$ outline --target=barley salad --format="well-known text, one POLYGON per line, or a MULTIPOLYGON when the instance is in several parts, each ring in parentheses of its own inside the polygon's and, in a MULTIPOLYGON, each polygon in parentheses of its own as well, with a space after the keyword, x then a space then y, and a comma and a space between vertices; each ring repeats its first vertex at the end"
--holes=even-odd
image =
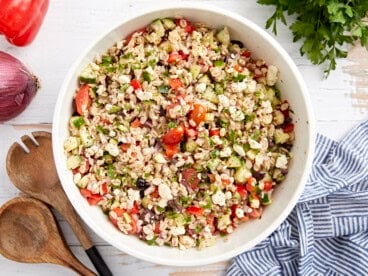
POLYGON ((214 244, 217 236, 232 233, 238 225, 251 219, 261 218, 264 206, 271 204, 271 195, 274 189, 286 176, 291 155, 290 151, 294 138, 294 126, 287 100, 281 100, 280 93, 275 86, 278 76, 278 69, 262 60, 253 58, 251 52, 239 41, 231 40, 227 27, 215 30, 201 23, 195 23, 183 18, 164 18, 155 20, 148 26, 134 32, 126 38, 119 41, 104 54, 95 58, 79 75, 79 87, 75 95, 76 113, 71 117, 69 127, 70 135, 64 143, 68 169, 73 170, 73 180, 90 205, 99 205, 112 223, 123 233, 135 235, 150 245, 167 245, 183 249, 193 247, 203 248, 214 244))

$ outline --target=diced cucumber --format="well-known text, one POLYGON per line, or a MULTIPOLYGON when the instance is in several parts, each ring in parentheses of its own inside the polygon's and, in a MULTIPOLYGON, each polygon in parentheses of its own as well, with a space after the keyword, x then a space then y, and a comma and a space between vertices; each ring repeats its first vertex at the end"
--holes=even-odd
POLYGON ((165 164, 167 162, 165 158, 161 153, 157 153, 154 157, 155 162, 161 164, 165 164))
POLYGON ((161 43, 160 42, 159 48, 160 48, 164 51, 168 53, 172 51, 172 47, 170 42, 167 40, 165 41, 161 43))
POLYGON ((240 166, 242 167, 237 168, 237 169, 235 173, 234 178, 237 183, 245 183, 248 179, 248 178, 252 176, 252 175, 249 169, 244 165, 240 166))
POLYGON ((238 156, 232 155, 227 161, 227 167, 232 168, 237 168, 241 167, 242 163, 240 159, 240 158, 236 157, 238 156))
POLYGON ((69 152, 77 148, 78 148, 79 144, 79 139, 76 137, 70 136, 72 137, 68 137, 64 144, 64 150, 67 152, 69 152))
POLYGON ((118 112, 121 111, 122 108, 121 107, 116 105, 112 105, 110 109, 106 111, 110 114, 113 114, 118 112))
POLYGON ((87 66, 81 73, 79 76, 79 78, 80 82, 88 84, 96 83, 97 76, 96 72, 94 72, 91 66, 87 66))
POLYGON ((202 95, 203 98, 211 102, 216 104, 219 103, 218 97, 212 88, 208 86, 205 91, 202 95))
POLYGON ((227 27, 222 28, 216 35, 216 38, 223 44, 226 46, 230 44, 230 36, 229 31, 227 27))
POLYGON ((271 196, 269 193, 264 193, 264 194, 261 199, 262 204, 265 205, 270 205, 272 203, 271 196))
POLYGON ((159 37, 163 37, 165 33, 165 30, 164 25, 163 25, 161 20, 159 19, 157 19, 150 24, 150 27, 159 37))
POLYGON ((71 155, 73 156, 69 156, 66 163, 68 169, 74 169, 80 166, 82 162, 82 158, 78 155, 71 155))
POLYGON ((220 159, 210 159, 207 163, 207 167, 211 172, 215 172, 220 162, 220 159))
POLYGON ((195 79, 196 79, 199 74, 200 74, 201 70, 201 66, 197 64, 193 64, 192 66, 191 64, 190 71, 191 75, 192 73, 192 78, 195 79))
POLYGON ((223 68, 225 66, 225 62, 222 60, 216 60, 213 62, 214 66, 221 68, 223 68))
POLYGON ((198 144, 194 141, 192 139, 188 139, 188 140, 185 144, 185 150, 189 152, 194 152, 195 150, 198 146, 198 144))
POLYGON ((89 175, 84 175, 86 176, 83 176, 79 182, 77 184, 78 187, 82 188, 86 188, 88 184, 90 179, 89 175))
POLYGON ((275 124, 276 125, 280 125, 284 123, 285 117, 281 111, 277 110, 274 112, 274 116, 273 121, 275 124))
POLYGON ((288 133, 286 133, 281 129, 276 129, 274 133, 274 140, 276 144, 283 144, 287 142, 290 137, 288 133))
POLYGON ((225 214, 221 216, 220 216, 217 221, 217 227, 219 230, 223 230, 227 228, 227 226, 231 224, 230 214, 225 214))
POLYGON ((215 89, 214 89, 216 94, 219 95, 224 93, 224 88, 223 84, 219 83, 215 83, 215 89))
POLYGON ((208 32, 203 36, 202 41, 205 46, 209 46, 212 49, 216 48, 216 45, 214 39, 214 32, 212 31, 210 32, 208 32))
POLYGON ((80 136, 82 143, 85 147, 91 147, 93 145, 94 141, 93 137, 92 136, 86 129, 87 128, 82 127, 80 130, 80 136))
POLYGON ((198 81, 198 83, 203 83, 210 84, 211 82, 211 81, 208 75, 203 75, 198 81))
POLYGON ((276 92, 275 88, 271 87, 266 87, 264 91, 266 99, 270 101, 273 107, 280 103, 280 101, 276 92))
POLYGON ((163 24, 166 29, 171 30, 175 28, 176 26, 175 22, 170 18, 163 18, 162 21, 163 24))

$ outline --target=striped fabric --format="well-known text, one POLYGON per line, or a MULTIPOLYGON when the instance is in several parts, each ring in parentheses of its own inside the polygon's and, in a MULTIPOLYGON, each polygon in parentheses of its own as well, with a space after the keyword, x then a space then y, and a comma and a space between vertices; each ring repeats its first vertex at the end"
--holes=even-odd
POLYGON ((246 275, 346 275, 368 275, 368 121, 356 126, 339 144, 321 135, 317 135, 316 148, 316 153, 312 170, 306 187, 298 203, 289 216, 268 238, 249 251, 243 253, 235 258, 227 271, 227 275, 235 276, 246 275))

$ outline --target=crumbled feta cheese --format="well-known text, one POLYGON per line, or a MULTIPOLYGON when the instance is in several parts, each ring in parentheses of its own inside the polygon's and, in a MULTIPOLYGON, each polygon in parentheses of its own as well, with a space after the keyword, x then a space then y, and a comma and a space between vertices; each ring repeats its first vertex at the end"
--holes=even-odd
POLYGON ((145 101, 150 100, 154 97, 153 96, 152 92, 148 92, 150 91, 146 92, 141 90, 138 90, 136 93, 137 97, 142 101, 145 101))
POLYGON ((140 200, 140 194, 139 190, 129 189, 128 188, 128 192, 127 190, 129 200, 133 202, 136 201, 140 200))
POLYGON ((257 89, 257 82, 254 80, 252 80, 248 82, 247 87, 247 88, 250 93, 254 93, 257 89))
POLYGON ((261 147, 261 144, 254 140, 250 138, 249 137, 248 142, 250 146, 250 148, 255 149, 261 149, 262 145, 261 147))
POLYGON ((218 95, 219 105, 222 105, 224 107, 229 107, 230 102, 229 101, 228 97, 227 97, 224 95, 218 95))
POLYGON ((244 217, 244 210, 240 208, 236 208, 235 213, 236 217, 240 218, 244 217))
POLYGON ((224 193, 221 191, 217 191, 213 196, 212 194, 212 199, 213 203, 218 205, 221 206, 225 206, 226 202, 226 198, 224 193))
POLYGON ((221 151, 220 152, 220 157, 227 157, 231 156, 232 151, 230 147, 226 147, 221 151))
POLYGON ((130 83, 131 77, 130 75, 120 75, 118 78, 119 83, 123 84, 128 83, 130 83))
POLYGON ((258 208, 260 207, 260 203, 259 199, 255 198, 251 200, 250 205, 252 208, 258 208))
POLYGON ((109 143, 105 146, 105 150, 108 152, 109 152, 110 155, 115 157, 119 155, 119 150, 118 146, 114 144, 109 143))
POLYGON ((205 91, 206 89, 206 83, 198 83, 195 88, 196 92, 201 93, 205 91))
POLYGON ((237 144, 236 143, 233 147, 234 150, 239 156, 244 157, 246 154, 243 147, 237 144))
POLYGON ((267 83, 267 85, 272 86, 277 82, 278 76, 278 69, 277 67, 273 65, 269 65, 268 68, 266 79, 267 83))
POLYGON ((272 106, 270 101, 266 100, 267 101, 263 101, 261 105, 263 112, 267 114, 272 113, 273 109, 272 111, 272 106))
POLYGON ((231 90, 236 93, 239 93, 243 91, 247 88, 247 84, 244 82, 235 82, 237 83, 232 83, 231 86, 231 90))
POLYGON ((288 161, 285 155, 281 155, 277 158, 275 166, 278 168, 283 169, 287 169, 287 165, 288 161))
POLYGON ((185 234, 186 230, 185 232, 185 227, 183 226, 173 226, 170 231, 170 235, 171 234, 175 236, 181 235, 185 234))
POLYGON ((158 192, 161 198, 165 199, 170 200, 173 198, 170 187, 168 185, 161 183, 158 187, 158 192))
POLYGON ((243 112, 235 107, 236 106, 231 106, 229 109, 230 114, 231 118, 235 121, 241 121, 245 119, 245 116, 243 112))

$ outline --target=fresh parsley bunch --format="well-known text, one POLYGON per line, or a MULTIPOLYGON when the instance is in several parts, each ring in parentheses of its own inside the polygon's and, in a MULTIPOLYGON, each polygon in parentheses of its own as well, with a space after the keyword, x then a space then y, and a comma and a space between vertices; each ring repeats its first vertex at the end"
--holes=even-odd
POLYGON ((368 18, 364 18, 368 16, 368 0, 258 0, 258 4, 271 5, 277 6, 275 12, 266 22, 266 28, 272 28, 273 32, 277 35, 277 21, 279 20, 287 25, 284 13, 297 16, 295 22, 291 24, 290 28, 293 34, 293 42, 303 39, 303 44, 300 50, 301 55, 306 54, 313 64, 321 64, 325 62, 329 64, 325 72, 327 77, 331 71, 336 68, 336 58, 345 58, 347 55, 344 45, 351 44, 355 41, 360 41, 361 45, 368 49, 368 18))

